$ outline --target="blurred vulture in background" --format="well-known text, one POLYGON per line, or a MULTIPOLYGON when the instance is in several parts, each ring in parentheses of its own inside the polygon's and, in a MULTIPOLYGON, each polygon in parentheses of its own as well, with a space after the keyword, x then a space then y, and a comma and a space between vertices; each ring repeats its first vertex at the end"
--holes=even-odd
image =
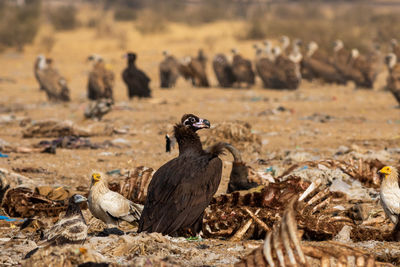
POLYGON ((88 98, 91 100, 98 100, 104 98, 109 99, 113 99, 114 73, 110 69, 105 63, 102 57, 98 55, 92 55, 88 57, 88 60, 93 62, 92 70, 89 72, 88 83, 88 98))
POLYGON ((235 77, 236 82, 240 88, 241 84, 241 83, 245 83, 248 89, 249 88, 255 84, 255 75, 252 69, 252 65, 250 60, 244 58, 239 54, 237 49, 232 49, 233 57, 232 66, 232 70, 235 77))
POLYGON ((393 95, 396 99, 400 106, 400 65, 397 60, 397 56, 393 53, 391 53, 386 56, 385 61, 389 71, 389 74, 387 80, 387 88, 393 95))
MULTIPOLYGON (((41 61, 41 58, 44 58, 44 55, 38 55, 36 59, 34 65, 34 74, 37 81, 40 87, 39 88, 40 90, 44 90, 44 89, 40 80, 39 71, 39 69, 41 66, 42 70, 45 66, 42 65, 40 66, 41 61)), ((45 61, 41 63, 45 63, 45 61)))
POLYGON ((263 52, 261 48, 257 47, 259 46, 253 46, 256 50, 255 66, 256 72, 261 79, 263 83, 264 88, 273 88, 273 74, 275 66, 274 65, 274 58, 271 52, 271 45, 269 41, 264 41, 265 48, 263 52))
POLYGON ((320 79, 328 83, 346 84, 346 80, 342 74, 331 64, 329 63, 329 59, 321 53, 318 53, 318 44, 313 41, 308 44, 306 51, 306 55, 301 62, 301 69, 303 78, 304 78, 310 81, 314 79, 320 79))
POLYGON ((136 96, 139 98, 147 98, 151 97, 151 91, 149 87, 149 84, 151 80, 144 72, 137 68, 135 62, 137 57, 135 53, 130 52, 126 54, 127 60, 127 69, 126 67, 122 74, 122 77, 128 89, 128 95, 130 99, 136 96))
POLYGON ((351 71, 349 78, 354 81, 357 88, 373 89, 374 82, 377 75, 377 71, 374 67, 371 61, 368 60, 365 56, 361 55, 358 49, 352 49, 349 64, 351 71))
POLYGON ((396 55, 397 58, 400 58, 400 47, 397 40, 396 39, 392 39, 391 42, 392 53, 396 55))
POLYGON ((179 63, 177 59, 172 55, 169 54, 168 51, 163 51, 164 59, 159 65, 161 88, 170 88, 174 87, 179 76, 179 63))
POLYGON ((206 72, 206 62, 207 60, 202 50, 200 49, 196 58, 188 57, 186 57, 180 62, 179 67, 179 71, 181 75, 186 79, 184 80, 189 80, 191 81, 193 86, 198 87, 209 87, 209 84, 206 72))
POLYGON ((334 66, 340 73, 344 78, 347 82, 351 77, 351 68, 348 64, 351 56, 351 51, 345 48, 342 40, 335 40, 333 44, 333 64, 334 66))
POLYGON ((61 76, 57 70, 53 68, 53 64, 52 59, 46 59, 43 55, 39 55, 37 59, 37 69, 35 69, 35 76, 36 76, 40 86, 46 93, 49 100, 57 102, 58 101, 70 101, 70 94, 68 86, 67 88, 67 83, 65 79, 61 76))
POLYGON ((218 81, 220 87, 224 87, 225 88, 230 87, 234 84, 235 80, 235 76, 234 76, 231 64, 228 61, 225 55, 223 54, 218 54, 214 57, 213 62, 213 69, 218 81))
POLYGON ((300 63, 302 56, 298 48, 291 52, 289 56, 283 55, 279 47, 275 47, 273 50, 275 57, 274 66, 275 66, 273 74, 272 85, 272 89, 287 89, 294 90, 298 88, 300 84, 301 80, 300 63))

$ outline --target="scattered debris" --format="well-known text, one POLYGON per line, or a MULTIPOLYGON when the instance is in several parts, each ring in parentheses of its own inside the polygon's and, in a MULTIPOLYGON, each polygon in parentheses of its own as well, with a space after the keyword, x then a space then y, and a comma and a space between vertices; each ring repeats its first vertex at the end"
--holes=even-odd
POLYGON ((104 98, 102 99, 98 99, 100 100, 90 102, 86 108, 85 109, 84 114, 85 118, 90 119, 92 119, 101 120, 104 115, 108 113, 112 110, 113 100, 108 98, 104 98))

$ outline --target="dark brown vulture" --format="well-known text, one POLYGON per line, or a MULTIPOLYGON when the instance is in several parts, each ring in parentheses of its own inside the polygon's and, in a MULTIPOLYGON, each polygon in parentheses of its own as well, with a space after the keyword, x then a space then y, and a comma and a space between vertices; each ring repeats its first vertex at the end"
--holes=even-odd
POLYGON ((113 100, 114 73, 110 69, 105 63, 101 56, 97 55, 92 55, 88 57, 88 61, 93 61, 93 65, 92 69, 89 73, 88 82, 88 98, 91 100, 98 100, 104 98, 113 100))
POLYGON ((136 54, 131 52, 126 54, 127 60, 127 69, 126 67, 122 74, 122 78, 127 86, 128 91, 128 95, 130 99, 136 96, 139 98, 147 98, 151 97, 151 91, 149 87, 149 84, 151 80, 145 73, 136 67, 136 54))
POLYGON ((75 194, 69 198, 68 206, 64 217, 57 221, 49 230, 44 233, 42 240, 38 243, 38 247, 27 253, 26 257, 24 258, 28 258, 34 254, 39 248, 46 247, 53 245, 60 245, 68 243, 77 244, 82 244, 86 240, 87 236, 88 227, 86 223, 80 208, 79 204, 88 200, 81 195, 75 194))
POLYGON ((186 57, 180 62, 179 67, 179 71, 181 75, 186 79, 184 80, 189 80, 191 81, 193 86, 198 87, 209 87, 209 84, 206 71, 206 59, 202 50, 199 50, 198 55, 196 58, 188 57, 186 57))
POLYGON ((273 52, 275 56, 274 67, 272 77, 272 86, 269 88, 276 89, 287 89, 294 90, 298 88, 300 84, 301 80, 300 66, 299 64, 301 60, 302 56, 300 52, 296 51, 297 52, 293 52, 288 56, 282 55, 279 47, 274 47, 273 52))
POLYGON ((346 84, 346 80, 344 77, 332 64, 328 63, 329 59, 321 53, 317 53, 318 51, 318 43, 311 41, 307 47, 307 51, 305 56, 301 62, 302 75, 306 80, 320 79, 328 83, 346 84))
POLYGON ((235 77, 233 73, 232 67, 224 54, 218 54, 214 57, 213 62, 213 66, 214 72, 216 76, 220 86, 225 88, 230 87, 234 84, 235 80, 235 77))
POLYGON ((393 95, 399 104, 400 106, 400 65, 397 61, 397 56, 393 53, 391 53, 386 56, 385 61, 385 62, 388 67, 389 73, 387 80, 387 88, 393 95))
POLYGON ((253 71, 251 61, 242 57, 238 52, 236 49, 232 49, 233 56, 232 67, 233 73, 235 77, 236 83, 237 83, 239 87, 241 87, 241 83, 245 83, 248 89, 249 88, 255 84, 255 75, 253 71))
POLYGON ((163 88, 170 88, 174 87, 179 76, 179 63, 177 59, 172 55, 170 55, 167 51, 163 51, 164 59, 159 65, 160 81, 160 87, 163 88))
POLYGON ((66 101, 64 102, 70 101, 69 89, 66 81, 53 66, 52 59, 47 59, 43 56, 39 56, 38 68, 37 72, 37 78, 41 88, 46 92, 47 96, 50 101, 66 101))
POLYGON ((378 72, 374 68, 372 62, 368 61, 366 57, 361 55, 357 49, 352 49, 349 64, 352 70, 350 74, 350 79, 354 81, 357 88, 361 88, 372 89, 378 72))
POLYGON ((265 48, 264 53, 262 53, 263 51, 259 48, 255 46, 254 48, 256 49, 255 67, 257 75, 259 76, 263 83, 264 88, 273 88, 273 78, 275 65, 273 56, 272 55, 270 48, 270 43, 266 41, 265 44, 265 48))
POLYGON ((195 131, 205 128, 210 128, 210 122, 191 114, 187 114, 182 117, 181 122, 175 125, 174 132, 179 148, 179 156, 171 160, 159 168, 155 173, 149 185, 147 197, 139 224, 138 232, 158 232, 165 235, 176 236, 196 236, 202 229, 204 209, 208 206, 218 188, 221 179, 222 171, 222 161, 218 156, 222 153, 223 145, 219 143, 215 145, 206 151, 202 147, 199 136, 195 131))
POLYGON ((341 40, 337 40, 334 42, 333 53, 334 51, 333 63, 334 67, 340 72, 343 77, 347 80, 351 79, 352 71, 352 69, 350 65, 349 66, 349 61, 351 57, 351 51, 348 51, 350 50, 344 48, 344 44, 341 40))

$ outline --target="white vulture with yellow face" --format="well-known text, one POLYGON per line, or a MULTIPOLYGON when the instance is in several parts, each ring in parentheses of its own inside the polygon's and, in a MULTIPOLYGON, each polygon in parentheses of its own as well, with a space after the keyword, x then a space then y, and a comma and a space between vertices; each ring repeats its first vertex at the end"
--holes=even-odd
POLYGON ((91 184, 88 199, 88 206, 93 216, 107 224, 109 228, 118 226, 120 221, 125 221, 132 224, 138 221, 140 218, 143 206, 132 202, 116 192, 110 190, 105 175, 99 172, 94 172, 91 176, 91 184))
POLYGON ((398 223, 400 211, 400 190, 398 182, 398 172, 396 168, 391 166, 385 166, 378 172, 384 175, 381 185, 380 196, 381 200, 381 204, 386 214, 393 223, 396 224, 398 223))

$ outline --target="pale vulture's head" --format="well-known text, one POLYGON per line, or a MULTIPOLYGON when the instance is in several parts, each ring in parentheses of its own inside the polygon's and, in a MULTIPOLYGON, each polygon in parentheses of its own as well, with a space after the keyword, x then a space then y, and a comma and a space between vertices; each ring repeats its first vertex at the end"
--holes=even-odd
POLYGON ((398 41, 395 39, 391 39, 391 44, 392 48, 394 48, 398 45, 398 41))
POLYGON ((340 50, 344 47, 343 41, 341 40, 335 40, 333 44, 334 48, 333 47, 334 51, 335 52, 336 52, 340 50))
POLYGON ((354 59, 358 58, 360 54, 358 49, 352 49, 351 52, 351 57, 354 59))
POLYGON ((307 56, 311 57, 318 49, 319 48, 317 43, 315 41, 311 41, 307 46, 307 56))
POLYGON ((280 43, 282 44, 282 49, 287 49, 285 48, 289 47, 290 43, 290 41, 289 37, 284 35, 284 37, 283 35, 280 39, 280 43))

